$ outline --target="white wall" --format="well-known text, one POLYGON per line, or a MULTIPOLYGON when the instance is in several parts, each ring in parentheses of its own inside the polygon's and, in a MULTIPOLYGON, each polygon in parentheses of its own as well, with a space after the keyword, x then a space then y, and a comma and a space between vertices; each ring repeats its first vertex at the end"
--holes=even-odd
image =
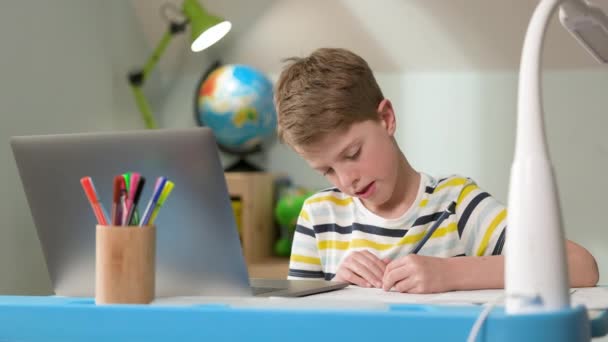
POLYGON ((0 176, 3 181, 0 209, 0 294, 13 293, 17 294, 50 293, 50 283, 31 217, 8 142, 10 136, 21 135, 109 130, 120 125, 137 127, 136 119, 131 124, 127 118, 132 115, 133 108, 127 101, 123 62, 129 63, 127 57, 140 57, 136 54, 137 40, 129 44, 117 43, 138 33, 137 27, 130 27, 132 20, 126 20, 130 9, 120 1, 88 0, 61 0, 47 1, 25 0, 5 0, 0 3, 0 41, 3 47, 0 62, 0 176), (112 36, 114 30, 124 29, 124 35, 112 36), (124 17, 112 26, 114 16, 124 17), (113 46, 131 47, 119 52, 113 46))

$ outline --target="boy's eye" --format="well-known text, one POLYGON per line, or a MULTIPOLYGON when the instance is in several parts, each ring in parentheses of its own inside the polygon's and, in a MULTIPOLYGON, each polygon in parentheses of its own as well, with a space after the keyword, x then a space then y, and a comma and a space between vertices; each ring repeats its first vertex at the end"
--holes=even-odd
POLYGON ((347 159, 352 160, 356 160, 360 154, 361 149, 358 149, 355 153, 346 157, 347 159))
POLYGON ((323 176, 326 176, 332 173, 333 173, 333 169, 331 168, 328 169, 323 172, 323 176))

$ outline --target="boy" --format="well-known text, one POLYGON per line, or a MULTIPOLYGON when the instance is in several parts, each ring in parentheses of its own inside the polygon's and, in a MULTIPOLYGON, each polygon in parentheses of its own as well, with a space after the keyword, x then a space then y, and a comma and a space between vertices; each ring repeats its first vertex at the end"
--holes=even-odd
MULTIPOLYGON (((307 161, 310 166, 324 175, 336 187, 315 194, 306 201, 300 215, 294 237, 289 273, 289 279, 322 279, 348 282, 363 287, 373 287, 409 293, 428 293, 489 288, 502 288, 504 284, 504 258, 502 254, 506 228, 506 207, 482 190, 471 179, 457 176, 438 179, 413 169, 395 141, 396 117, 390 101, 384 97, 368 65, 362 58, 347 50, 325 48, 316 50, 307 58, 292 58, 279 77, 275 97, 278 119, 278 137, 307 161), (429 228, 450 205, 454 209, 417 254, 409 254, 429 228)), ((568 240, 567 249, 571 285, 577 287, 594 286, 599 278, 597 266, 592 255, 580 246, 568 240)))

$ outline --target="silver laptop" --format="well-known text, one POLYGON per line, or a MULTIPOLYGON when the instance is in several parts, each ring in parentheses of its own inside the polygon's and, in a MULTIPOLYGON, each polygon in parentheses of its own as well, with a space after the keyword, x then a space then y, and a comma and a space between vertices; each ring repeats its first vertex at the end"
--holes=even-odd
POLYGON ((95 217, 80 185, 80 178, 90 176, 105 207, 110 208, 113 176, 129 171, 140 172, 148 181, 142 193, 140 207, 145 204, 152 194, 154 180, 159 176, 166 176, 175 183, 175 188, 161 210, 155 223, 157 227, 156 297, 190 296, 301 296, 343 288, 346 284, 334 282, 249 279, 243 256, 222 168, 213 134, 209 128, 190 128, 101 133, 91 133, 12 137, 11 144, 21 179, 37 231, 55 294, 65 296, 94 296, 95 272, 95 217))

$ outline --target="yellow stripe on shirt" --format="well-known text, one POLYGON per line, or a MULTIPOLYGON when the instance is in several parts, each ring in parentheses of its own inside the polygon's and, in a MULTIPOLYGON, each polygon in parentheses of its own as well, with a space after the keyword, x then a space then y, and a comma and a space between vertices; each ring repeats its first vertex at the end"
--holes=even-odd
POLYGON ((321 265, 320 259, 315 257, 303 256, 305 255, 292 254, 290 258, 291 263, 292 262, 297 262, 316 265, 321 265))
POLYGON ((473 184, 466 185, 462 191, 461 192, 457 200, 457 205, 458 207, 467 196, 470 192, 479 188, 477 185, 472 183, 473 184))
POLYGON ((445 188, 455 186, 459 186, 465 184, 468 180, 465 178, 453 178, 448 181, 441 184, 442 185, 437 186, 433 192, 433 194, 434 194, 445 188))
POLYGON ((477 256, 483 256, 487 248, 489 242, 492 236, 492 234, 496 228, 505 218, 507 213, 505 208, 492 220, 492 221, 487 229, 484 234, 483 238, 479 247, 477 251, 477 256))
POLYGON ((354 239, 350 241, 327 240, 319 241, 318 244, 318 248, 321 250, 330 249, 343 250, 347 250, 353 248, 371 248, 377 250, 387 250, 395 246, 392 244, 384 244, 364 239, 354 239))
MULTIPOLYGON (((441 227, 435 230, 433 234, 430 239, 442 237, 448 234, 448 233, 457 231, 457 223, 449 223, 446 227, 441 227)), ((407 235, 402 238, 396 245, 404 245, 418 242, 423 238, 426 233, 426 229, 424 232, 417 234, 407 235)))
MULTIPOLYGON (((354 248, 370 248, 381 251, 389 249, 399 245, 405 245, 415 243, 421 240, 427 232, 425 231, 418 234, 407 235, 395 244, 384 244, 364 239, 354 239, 350 241, 326 240, 319 241, 317 245, 318 245, 319 250, 331 249, 342 250, 346 250, 354 248)), ((457 231, 457 223, 451 223, 445 227, 441 227, 436 230, 430 238, 430 239, 443 237, 452 232, 457 231)))
POLYGON ((310 218, 306 210, 303 210, 301 211, 299 216, 305 220, 309 222, 310 222, 310 218))
POLYGON ((305 204, 309 204, 321 202, 328 201, 340 206, 346 206, 352 203, 352 198, 350 197, 344 199, 340 199, 333 196, 324 196, 320 197, 316 197, 309 199, 305 202, 305 204))

